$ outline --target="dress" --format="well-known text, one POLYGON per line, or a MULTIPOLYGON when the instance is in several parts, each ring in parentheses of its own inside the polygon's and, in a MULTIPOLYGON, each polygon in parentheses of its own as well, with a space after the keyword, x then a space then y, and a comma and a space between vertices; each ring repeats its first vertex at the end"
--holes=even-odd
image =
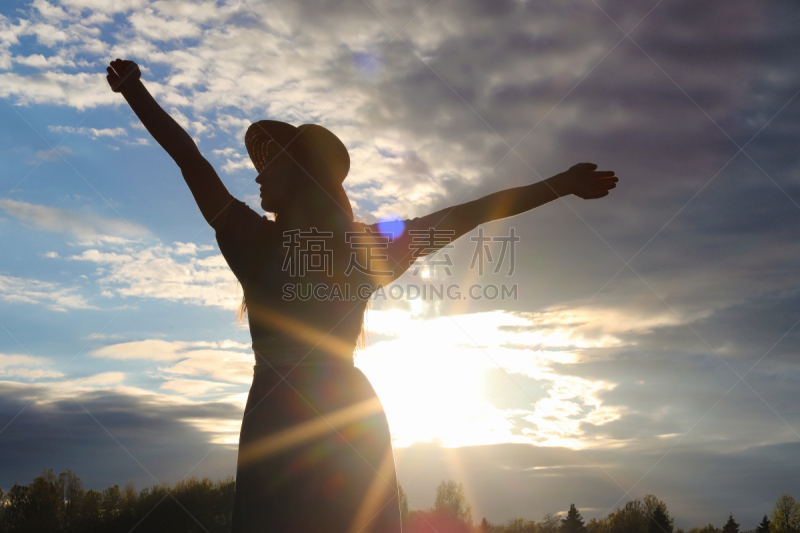
MULTIPOLYGON (((301 293, 286 299, 285 285, 295 283, 348 282, 352 285, 369 285, 372 281, 354 269, 346 280, 342 274, 350 257, 335 254, 327 271, 292 272, 287 260, 292 250, 277 223, 260 216, 240 201, 233 201, 224 224, 217 228, 217 240, 222 254, 241 283, 248 305, 248 316, 257 364, 241 428, 232 532, 309 533, 340 533, 350 532, 401 533, 397 485, 389 428, 382 406, 367 378, 353 364, 352 354, 367 302, 366 298, 331 299, 305 298, 301 293)), ((343 251, 339 232, 325 244, 334 251, 343 251)))

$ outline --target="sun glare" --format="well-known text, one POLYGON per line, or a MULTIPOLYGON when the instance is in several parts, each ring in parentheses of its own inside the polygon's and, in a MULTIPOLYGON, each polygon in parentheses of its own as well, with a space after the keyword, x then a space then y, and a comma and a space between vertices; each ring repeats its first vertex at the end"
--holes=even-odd
POLYGON ((356 365, 367 375, 377 392, 389 419, 395 447, 404 447, 419 442, 430 442, 449 447, 510 442, 573 447, 580 446, 580 422, 604 423, 617 417, 617 413, 601 405, 597 393, 612 388, 612 384, 556 374, 550 367, 554 363, 575 363, 573 348, 614 344, 619 342, 614 336, 592 333, 593 339, 575 335, 574 318, 542 315, 524 317, 500 311, 423 319, 422 309, 428 303, 411 302, 412 312, 397 310, 373 311, 370 316, 370 329, 385 338, 357 355, 356 365))

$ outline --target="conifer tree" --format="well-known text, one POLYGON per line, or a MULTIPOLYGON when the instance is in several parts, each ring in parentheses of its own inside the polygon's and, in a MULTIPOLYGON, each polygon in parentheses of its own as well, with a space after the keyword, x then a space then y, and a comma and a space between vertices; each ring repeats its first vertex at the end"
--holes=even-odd
POLYGON ((761 522, 757 527, 755 530, 755 533, 769 533, 770 527, 770 523, 771 523, 766 514, 765 514, 761 522))
POLYGON ((561 525, 559 529, 559 533, 586 533, 587 531, 582 517, 574 504, 571 504, 568 512, 565 518, 561 520, 561 525))
POLYGON ((654 508, 651 516, 648 533, 673 533, 673 521, 669 516, 664 505, 659 505, 654 508))
POLYGON ((728 520, 722 529, 722 533, 739 533, 739 524, 732 518, 732 512, 729 516, 728 520))

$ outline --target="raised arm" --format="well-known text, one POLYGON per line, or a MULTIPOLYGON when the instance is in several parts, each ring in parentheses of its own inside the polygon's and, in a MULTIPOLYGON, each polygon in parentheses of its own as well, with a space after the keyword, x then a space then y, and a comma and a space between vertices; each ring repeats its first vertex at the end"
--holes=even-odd
MULTIPOLYGON (((466 203, 446 208, 428 215, 408 221, 406 230, 431 231, 442 236, 439 242, 445 244, 453 241, 484 223, 520 214, 550 202, 560 197, 572 194, 584 199, 596 199, 608 195, 610 190, 616 187, 618 180, 613 171, 597 171, 597 165, 590 163, 579 163, 564 172, 542 181, 525 186, 503 190, 466 203)), ((436 250, 435 246, 426 247, 426 252, 420 253, 421 246, 415 245, 409 231, 405 231, 401 236, 388 245, 389 262, 394 265, 394 278, 398 277, 413 261, 415 255, 426 255, 436 250)))
POLYGON ((218 228, 224 220, 223 214, 233 198, 211 165, 201 154, 195 142, 175 120, 161 108, 140 80, 141 75, 139 67, 134 62, 115 59, 107 69, 107 80, 113 91, 122 93, 129 105, 151 135, 178 165, 206 221, 214 228, 218 228))
POLYGON ((542 181, 528 185, 504 190, 488 195, 476 200, 444 209, 420 219, 431 223, 432 228, 455 231, 456 238, 472 230, 480 224, 520 214, 545 204, 560 197, 572 194, 584 199, 596 199, 608 195, 610 190, 616 187, 618 180, 613 171, 597 171, 597 165, 590 163, 579 163, 564 172, 542 181))

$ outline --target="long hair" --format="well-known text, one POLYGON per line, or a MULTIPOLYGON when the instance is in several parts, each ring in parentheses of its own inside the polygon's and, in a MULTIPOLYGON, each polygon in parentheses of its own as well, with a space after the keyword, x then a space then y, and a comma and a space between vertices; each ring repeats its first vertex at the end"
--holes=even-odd
MULTIPOLYGON (((322 161, 313 157, 303 160, 302 165, 312 183, 307 183, 312 202, 326 204, 328 208, 333 209, 334 219, 343 219, 346 225, 355 225, 351 204, 342 186, 334 187, 326 187, 320 191, 321 184, 331 183, 334 179, 330 170, 322 161), (331 206, 332 201, 337 206, 331 206)), ((356 341, 356 350, 366 349, 369 339, 369 333, 366 322, 366 315, 371 306, 368 299, 367 304, 361 319, 361 329, 356 341)), ((247 311, 247 303, 244 293, 241 302, 236 311, 236 320, 239 325, 243 324, 247 311)))

